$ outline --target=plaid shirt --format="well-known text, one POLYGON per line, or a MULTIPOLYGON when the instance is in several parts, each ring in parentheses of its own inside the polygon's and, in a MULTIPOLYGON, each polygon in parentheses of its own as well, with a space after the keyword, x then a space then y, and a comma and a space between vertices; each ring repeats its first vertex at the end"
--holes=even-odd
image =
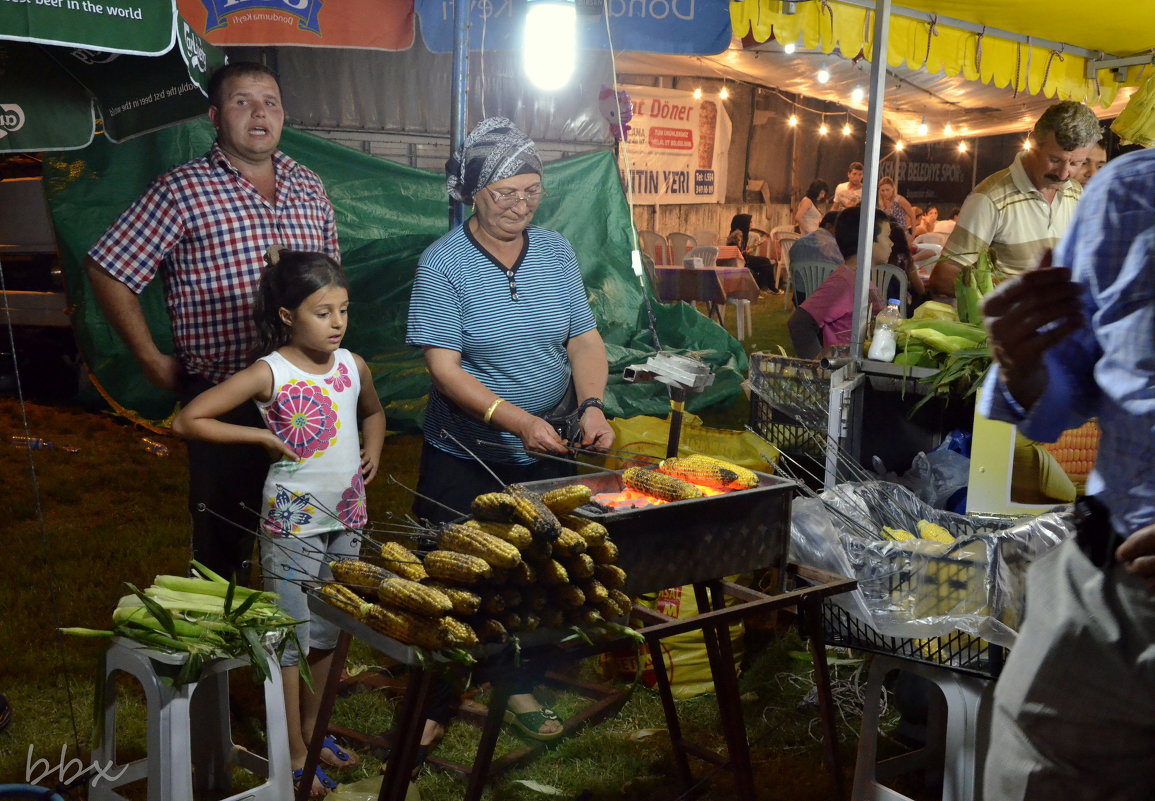
POLYGON ((90 250, 89 255, 111 275, 138 294, 162 271, 176 355, 188 373, 217 383, 244 367, 256 332, 251 318, 251 302, 264 264, 263 253, 270 244, 281 244, 288 248, 321 251, 339 260, 334 212, 319 176, 279 151, 273 155, 276 177, 275 208, 235 169, 215 142, 209 152, 155 179, 143 195, 128 208, 90 250))

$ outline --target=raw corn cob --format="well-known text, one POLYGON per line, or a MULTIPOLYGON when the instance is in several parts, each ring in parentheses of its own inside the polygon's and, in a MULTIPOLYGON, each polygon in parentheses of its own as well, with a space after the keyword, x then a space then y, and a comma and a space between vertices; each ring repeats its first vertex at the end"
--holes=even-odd
POLYGON ((481 558, 471 555, 441 550, 435 550, 426 555, 424 567, 430 577, 441 581, 466 585, 474 584, 493 576, 493 568, 481 558))
POLYGON ((427 617, 434 618, 446 615, 453 610, 453 605, 449 597, 439 590, 407 579, 397 578, 386 578, 380 582, 375 591, 382 605, 388 608, 403 609, 427 617))
POLYGON ((900 529, 888 526, 883 526, 879 533, 884 539, 899 542, 914 540, 915 536, 910 532, 904 529, 900 529))
POLYGON ((948 545, 955 543, 955 537, 943 527, 925 520, 919 520, 917 524, 919 533, 919 538, 939 542, 948 545))
POLYGON ((556 515, 568 514, 580 506, 589 503, 592 497, 592 491, 590 487, 584 484, 578 483, 554 489, 542 494, 542 502, 556 515))
POLYGON ((622 475, 625 485, 631 489, 658 498, 669 501, 685 500, 704 497, 702 491, 694 485, 675 477, 646 468, 631 467, 624 470, 622 475))
POLYGON ((443 550, 472 555, 482 559, 494 568, 511 569, 521 562, 521 555, 516 547, 500 538, 473 527, 456 524, 451 524, 444 529, 439 536, 439 547, 443 550))
POLYGON ((382 544, 380 551, 380 556, 389 570, 402 577, 414 581, 420 581, 429 577, 417 555, 400 543, 392 541, 382 544))

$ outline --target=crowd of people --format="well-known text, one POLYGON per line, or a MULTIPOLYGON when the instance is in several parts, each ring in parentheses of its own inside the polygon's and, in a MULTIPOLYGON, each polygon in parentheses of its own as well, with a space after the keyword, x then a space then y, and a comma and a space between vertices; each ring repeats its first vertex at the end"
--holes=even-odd
MULTIPOLYGON (((284 113, 277 75, 258 63, 235 62, 217 71, 210 80, 208 116, 217 135, 208 153, 159 176, 90 249, 85 265, 94 296, 151 383, 179 394, 184 405, 172 428, 189 441, 191 556, 220 575, 248 582, 255 540, 259 540, 261 578, 297 625, 300 648, 285 647, 281 662, 294 782, 320 797, 337 787, 325 769, 356 766, 359 757, 326 736, 314 776, 302 775, 337 634, 333 626, 310 617, 301 582, 330 579, 329 561, 358 554, 367 517, 365 486, 377 475, 387 422, 365 361, 343 347, 351 298, 340 256, 333 208, 319 177, 278 150, 284 113), (148 328, 138 294, 159 276, 163 281, 175 352, 163 353, 148 328), (312 691, 301 681, 300 659, 307 658, 315 684, 312 691)), ((432 383, 414 514, 432 526, 466 512, 476 494, 573 471, 534 454, 565 454, 569 445, 595 449, 611 447, 615 435, 603 411, 608 362, 572 248, 562 235, 530 224, 545 192, 536 146, 506 118, 490 118, 480 122, 446 165, 448 196, 473 208, 472 216, 429 247, 419 259, 410 306, 407 342, 422 351, 432 383), (560 433, 546 417, 577 420, 577 429, 560 433)), ((509 700, 508 719, 524 736, 547 741, 563 733, 558 716, 535 700, 531 678, 509 700)), ((445 685, 432 707, 420 745, 429 748, 444 734, 451 694, 445 685)))
MULTIPOLYGON (((365 489, 379 469, 386 420, 365 360, 341 346, 349 324, 350 287, 342 269, 333 209, 319 177, 278 150, 284 115, 277 76, 258 63, 236 62, 218 71, 210 81, 208 115, 218 136, 207 153, 158 177, 91 248, 85 265, 95 297, 152 384, 179 393, 185 405, 172 426, 189 441, 191 555, 219 574, 247 582, 255 541, 259 539, 261 576, 295 620, 301 649, 285 648, 281 660, 294 780, 319 797, 336 787, 324 768, 355 766, 359 757, 326 737, 315 776, 301 776, 337 631, 310 616, 299 582, 329 578, 328 561, 357 554, 367 517, 365 489), (164 354, 149 331, 138 296, 158 275, 163 280, 175 352, 164 354), (315 693, 300 681, 300 659, 312 666, 315 693)), ((1094 113, 1079 103, 1059 102, 1034 125, 1031 149, 980 184, 948 221, 910 205, 889 177, 880 180, 869 265, 905 257, 913 293, 923 294, 908 238, 939 232, 949 236, 928 285, 931 295, 949 296, 954 274, 980 249, 991 248, 1008 279, 985 306, 996 369, 987 383, 986 411, 1047 439, 1086 417, 1098 416, 1103 433, 1099 465, 1088 484, 1097 504, 1081 525, 1079 540, 1044 558, 1032 573, 1030 612, 998 688, 986 798, 1150 798, 1155 782, 1151 729, 1155 659, 1155 488, 1148 472, 1155 433, 1151 344, 1155 339, 1152 215, 1155 155, 1135 153, 1108 166, 1081 201, 1082 187, 1106 162, 1094 113)), ((452 520, 484 491, 573 472, 536 454, 565 454, 569 445, 605 450, 615 441, 603 407, 608 361, 572 247, 562 235, 531 224, 546 190, 536 146, 507 118, 480 122, 446 164, 448 195, 474 210, 469 218, 429 246, 419 259, 409 309, 407 344, 421 349, 431 382, 414 515, 432 525, 452 520), (546 418, 578 419, 579 429, 563 434, 546 418)), ((847 341, 859 247, 863 167, 856 161, 822 213, 829 189, 821 180, 810 185, 794 217, 801 232, 790 257, 832 265, 830 276, 798 305, 789 325, 800 356, 847 341)), ((561 735, 563 722, 535 699, 530 677, 510 697, 509 718, 525 736, 545 741, 561 735)), ((445 685, 429 713, 420 746, 432 747, 445 732, 451 692, 445 685)), ((749 215, 733 224, 748 247, 749 215)), ((11 713, 0 696, 0 728, 11 713)))

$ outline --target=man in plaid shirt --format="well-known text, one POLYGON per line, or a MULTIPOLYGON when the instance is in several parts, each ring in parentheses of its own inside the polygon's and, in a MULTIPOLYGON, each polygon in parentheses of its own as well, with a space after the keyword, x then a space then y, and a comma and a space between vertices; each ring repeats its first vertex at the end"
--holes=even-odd
MULTIPOLYGON (((277 76, 261 64, 240 62, 218 70, 209 82, 209 118, 218 132, 211 151, 158 177, 89 251, 86 267, 95 297, 152 384, 190 398, 246 366, 255 334, 250 308, 268 245, 279 244, 291 249, 321 251, 339 259, 334 212, 319 177, 278 150, 284 117, 277 76), (175 353, 162 354, 151 335, 137 295, 160 273, 163 277, 175 353)), ((256 518, 269 458, 259 446, 189 442, 190 482, 189 504, 193 519, 192 556, 223 575, 247 578, 256 518)), ((261 426, 255 406, 248 404, 236 409, 230 422, 261 426)))

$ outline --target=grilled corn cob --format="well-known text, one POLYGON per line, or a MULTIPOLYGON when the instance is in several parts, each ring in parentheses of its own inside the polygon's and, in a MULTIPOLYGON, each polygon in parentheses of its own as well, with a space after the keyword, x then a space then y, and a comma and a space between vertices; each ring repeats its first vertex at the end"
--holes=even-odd
POLYGON ((481 642, 503 642, 508 639, 508 632, 504 626, 499 620, 486 616, 479 616, 469 621, 481 642))
POLYGON ((362 608, 371 605, 348 587, 335 583, 326 583, 319 589, 319 594, 326 602, 349 615, 359 619, 362 617, 362 608))
POLYGON ((371 592, 386 578, 390 577, 389 573, 381 567, 371 563, 356 559, 343 559, 328 563, 335 581, 358 589, 362 589, 367 593, 371 592))
POLYGON ((502 614, 499 619, 506 630, 512 632, 519 632, 524 630, 524 618, 520 612, 511 610, 502 614))
POLYGON ((509 495, 515 499, 514 519, 528 528, 535 538, 553 542, 560 535, 562 527, 556 516, 542 501, 539 495, 515 485, 508 488, 509 495))
POLYGON ((694 485, 675 477, 647 468, 630 467, 624 470, 622 475, 625 485, 631 489, 668 501, 674 501, 691 499, 703 497, 702 491, 694 485))
POLYGON ((533 585, 537 580, 537 573, 535 568, 527 562, 523 561, 510 571, 509 579, 512 584, 522 586, 533 585))
POLYGON ((558 606, 564 609, 574 609, 579 607, 587 601, 586 597, 582 589, 575 585, 569 583, 553 585, 549 590, 551 600, 558 606))
POLYGON ((389 609, 372 603, 363 610, 362 619, 366 624, 378 632, 401 642, 432 650, 438 650, 451 645, 448 629, 439 625, 444 618, 434 621, 428 620, 403 610, 389 609))
POLYGON ((471 555, 441 550, 435 550, 426 555, 424 566, 430 577, 442 581, 459 584, 470 585, 494 576, 492 567, 482 559, 471 555))
POLYGON ((604 618, 596 608, 590 605, 584 605, 575 609, 568 610, 565 615, 567 622, 580 627, 586 627, 605 622, 604 618))
POLYGON ((522 607, 527 610, 532 612, 539 613, 546 608, 549 598, 548 594, 545 588, 539 585, 531 585, 523 588, 522 593, 522 607))
POLYGON ((587 554, 583 553, 572 557, 565 561, 564 565, 570 576, 574 579, 589 579, 593 577, 595 568, 594 560, 587 554))
POLYGON ((610 602, 609 590, 601 583, 595 579, 587 581, 581 583, 580 587, 587 601, 594 604, 601 604, 610 602))
POLYGON ((536 630, 541 625, 541 618, 538 614, 525 610, 518 610, 521 617, 522 626, 521 630, 527 632, 536 630))
POLYGON ((556 606, 548 606, 540 612, 541 622, 541 626, 552 629, 559 629, 564 628, 566 619, 564 610, 556 606))
POLYGON ((624 615, 629 614, 633 605, 630 597, 620 590, 616 589, 609 589, 610 602, 617 608, 619 614, 624 615))
POLYGON ((625 571, 615 565, 599 564, 595 568, 595 577, 609 589, 621 590, 625 587, 626 575, 625 571))
POLYGON ((523 558, 532 562, 538 562, 549 559, 552 556, 553 550, 552 544, 544 540, 535 540, 530 546, 523 551, 523 558))
POLYGON ((471 503, 471 510, 475 519, 483 521, 506 522, 513 522, 517 504, 514 498, 506 492, 492 492, 477 496, 471 503))
POLYGON ((569 582, 569 577, 568 573, 562 565, 555 559, 549 559, 536 563, 534 566, 537 572, 539 584, 548 585, 564 584, 569 582))
POLYGON ((658 469, 663 473, 674 476, 698 485, 718 489, 745 489, 758 486, 759 480, 754 472, 740 466, 700 454, 662 460, 658 469))
POLYGON ((434 618, 446 615, 452 610, 453 605, 450 599, 438 589, 402 578, 387 578, 380 582, 376 590, 377 597, 385 607, 403 609, 424 616, 434 618))
POLYGON ((516 589, 512 587, 503 587, 500 592, 501 596, 504 600, 507 609, 513 609, 519 607, 522 603, 522 594, 516 589))
POLYGON ((619 550, 616 544, 607 539, 601 544, 590 546, 586 552, 597 564, 615 564, 618 558, 619 550))
POLYGON ((578 507, 590 502, 592 495, 592 490, 588 485, 577 483, 554 489, 542 494, 542 502, 556 515, 568 514, 578 507))
POLYGON ((483 614, 492 615, 497 615, 505 611, 506 607, 505 600, 499 591, 490 590, 481 594, 481 605, 480 610, 483 614))
POLYGON ((432 581, 429 586, 442 592, 449 600, 452 606, 452 614, 467 617, 476 614, 481 604, 481 597, 475 593, 460 587, 455 587, 432 581))
POLYGON ((521 555, 515 546, 495 536, 476 528, 457 524, 453 524, 446 527, 439 536, 439 547, 443 550, 473 555, 484 560, 493 567, 504 569, 512 568, 521 562, 521 555))
POLYGON ((588 545, 593 545, 604 541, 608 535, 607 529, 600 523, 573 515, 559 516, 559 520, 565 528, 569 528, 579 534, 588 545))
POLYGON ((560 534, 553 544, 553 554, 560 557, 569 557, 585 552, 587 548, 587 544, 581 536, 571 529, 563 527, 560 534))
POLYGON ((476 520, 470 519, 464 525, 475 528, 497 537, 512 545, 521 551, 530 546, 533 540, 530 531, 520 524, 515 523, 476 520))
POLYGON ((404 578, 414 581, 420 581, 429 577, 423 566, 421 562, 415 554, 403 545, 393 540, 382 544, 380 551, 380 557, 390 571, 404 578))

